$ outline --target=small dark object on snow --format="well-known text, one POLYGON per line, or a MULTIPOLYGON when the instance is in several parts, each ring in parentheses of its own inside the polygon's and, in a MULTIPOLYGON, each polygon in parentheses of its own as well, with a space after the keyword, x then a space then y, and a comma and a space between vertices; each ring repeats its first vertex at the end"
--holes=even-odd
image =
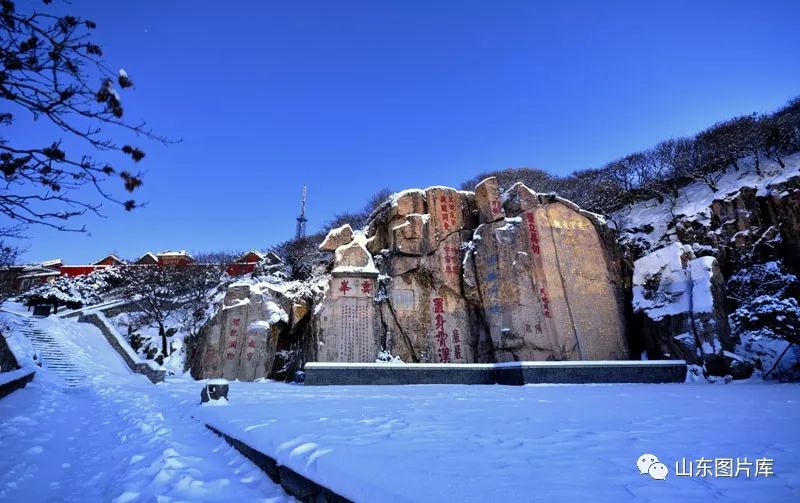
POLYGON ((48 317, 51 313, 51 305, 35 305, 33 311, 33 316, 42 317, 48 317))
POLYGON ((227 401, 229 389, 229 384, 227 380, 221 379, 210 379, 201 391, 201 403, 205 403, 211 400, 218 400, 223 397, 227 401))

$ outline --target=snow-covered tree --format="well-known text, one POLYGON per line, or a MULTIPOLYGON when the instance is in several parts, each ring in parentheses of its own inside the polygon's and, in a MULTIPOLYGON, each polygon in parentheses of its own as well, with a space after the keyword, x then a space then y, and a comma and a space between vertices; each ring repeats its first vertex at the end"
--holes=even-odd
POLYGON ((168 331, 168 323, 182 306, 181 297, 187 292, 187 282, 183 270, 190 266, 178 267, 143 266, 124 268, 124 283, 120 291, 122 298, 129 300, 135 307, 138 314, 137 324, 155 324, 158 328, 158 333, 161 339, 163 356, 169 356, 168 331))

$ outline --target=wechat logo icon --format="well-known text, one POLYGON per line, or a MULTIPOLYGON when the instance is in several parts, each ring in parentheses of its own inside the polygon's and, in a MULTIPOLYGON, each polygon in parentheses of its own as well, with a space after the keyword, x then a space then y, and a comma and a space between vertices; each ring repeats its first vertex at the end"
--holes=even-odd
POLYGON ((665 480, 669 472, 668 468, 665 464, 661 463, 655 454, 646 454, 641 455, 636 462, 637 467, 641 476, 646 474, 657 480, 665 480))

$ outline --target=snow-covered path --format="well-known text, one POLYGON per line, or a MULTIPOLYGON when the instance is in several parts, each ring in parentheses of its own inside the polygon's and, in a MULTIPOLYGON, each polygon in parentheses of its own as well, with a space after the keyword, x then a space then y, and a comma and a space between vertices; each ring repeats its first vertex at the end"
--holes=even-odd
MULTIPOLYGON (((57 339, 62 350, 70 355, 86 383, 70 388, 62 375, 42 369, 32 383, 0 401, 0 501, 228 501, 241 498, 250 501, 287 500, 285 493, 254 466, 190 416, 197 407, 177 403, 165 390, 165 385, 153 385, 142 376, 131 374, 120 358, 108 345, 95 327, 68 320, 46 319, 33 322, 57 339)), ((12 324, 25 320, 11 319, 12 324)))

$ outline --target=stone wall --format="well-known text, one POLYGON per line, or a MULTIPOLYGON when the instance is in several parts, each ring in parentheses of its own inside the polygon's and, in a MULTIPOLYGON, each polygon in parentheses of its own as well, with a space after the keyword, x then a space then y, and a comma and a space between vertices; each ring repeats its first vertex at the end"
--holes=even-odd
POLYGON ((98 327, 105 337, 108 342, 123 359, 131 371, 144 375, 153 383, 163 382, 166 375, 166 371, 155 367, 158 365, 151 361, 142 361, 124 340, 120 334, 114 333, 114 329, 107 323, 96 313, 92 313, 87 315, 81 315, 77 322, 86 323, 90 323, 98 327))
POLYGON ((20 368, 19 365, 13 353, 6 342, 5 337, 0 333, 0 372, 6 372, 20 368))

